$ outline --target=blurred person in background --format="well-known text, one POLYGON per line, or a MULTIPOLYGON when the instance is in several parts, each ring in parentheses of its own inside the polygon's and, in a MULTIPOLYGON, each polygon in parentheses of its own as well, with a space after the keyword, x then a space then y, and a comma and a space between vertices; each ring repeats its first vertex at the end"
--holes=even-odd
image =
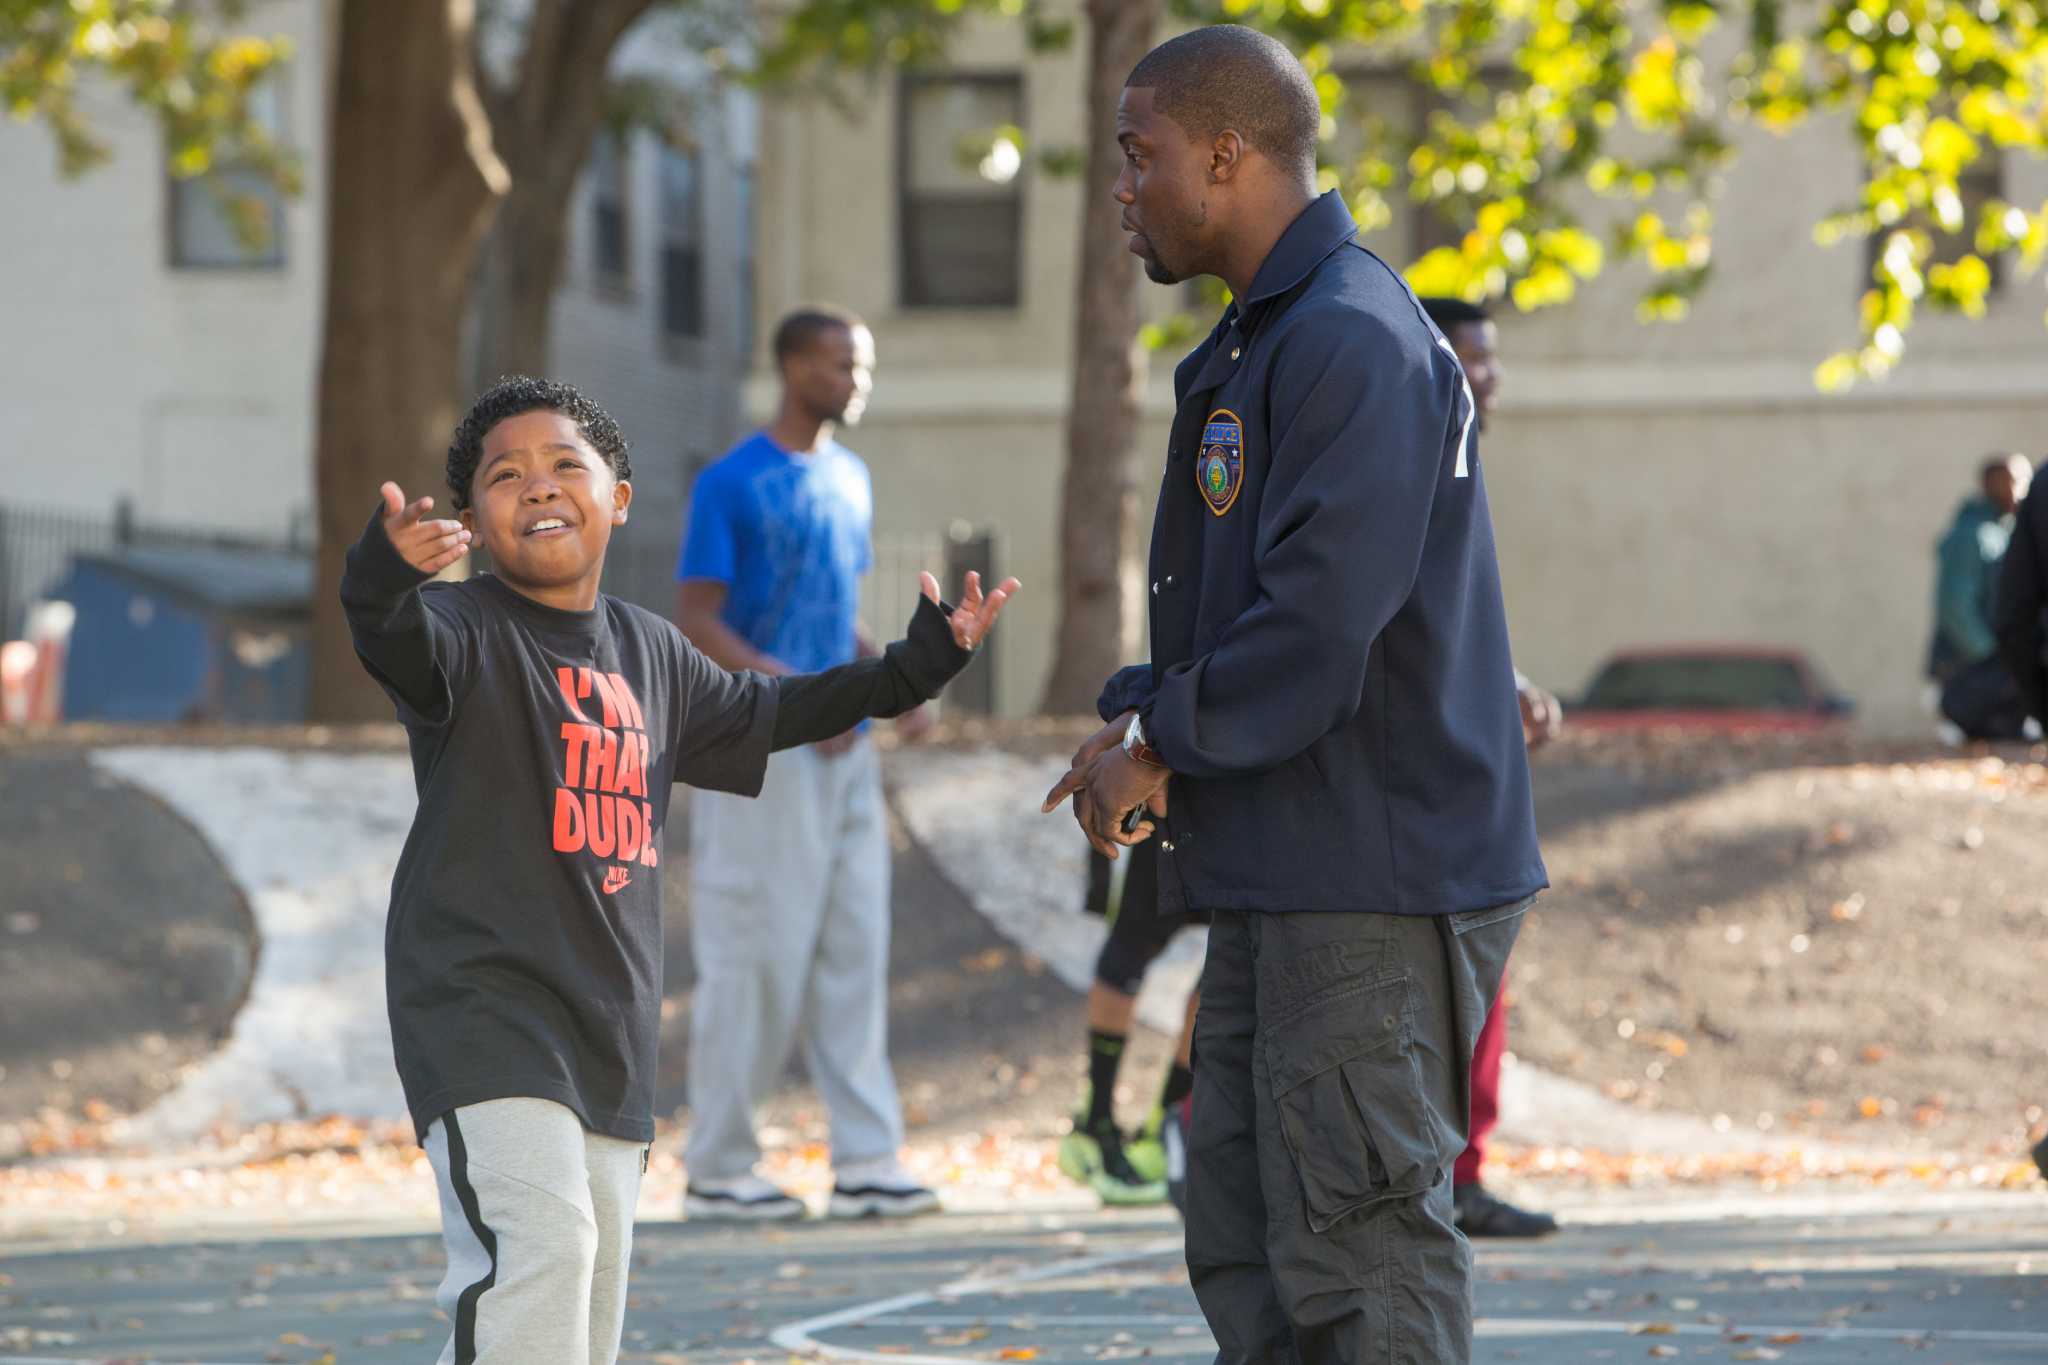
MULTIPOLYGON (((691 948, 698 973, 690 1036, 686 1216, 692 1220, 766 1222, 804 1217, 804 1203, 760 1175, 755 1115, 800 1034, 807 1069, 829 1112, 835 1183, 828 1210, 833 1216, 904 1216, 936 1210, 939 1198, 898 1163, 905 1128, 887 1046, 891 866, 878 756, 862 728, 772 758, 758 802, 695 791, 691 808, 691 948)), ((835 439, 838 429, 858 422, 870 390, 875 347, 869 329, 850 312, 813 306, 786 315, 772 338, 783 391, 775 420, 704 470, 695 484, 679 567, 678 626, 720 666, 775 676, 827 668, 876 653, 857 625, 858 582, 871 566, 872 493, 865 463, 835 439)), ((913 739, 931 727, 927 707, 899 719, 898 732, 913 739)))
POLYGON ((2014 529, 2016 509, 2028 493, 2033 465, 2023 454, 1994 454, 1980 465, 1980 490, 1960 503, 1950 527, 1938 544, 1935 624, 1929 648, 1928 675, 1940 689, 1939 706, 1942 716, 1966 739, 2014 739, 2022 736, 2027 713, 2018 685, 2000 658, 1993 613, 2000 571, 2014 529))
MULTIPOLYGON (((1506 978, 1478 1036, 1471 1069, 1471 1117, 1467 1146, 1453 1167, 1454 1209, 1458 1228, 1469 1237, 1529 1238, 1547 1235, 1558 1230, 1556 1219, 1547 1213, 1523 1209, 1490 1193, 1482 1182, 1487 1140, 1498 1121, 1509 999, 1506 978)), ((1505 372, 1498 354, 1498 328, 1484 306, 1453 298, 1425 297, 1422 305, 1451 346, 1465 372, 1477 409, 1474 444, 1492 416, 1505 372)), ((1550 741, 1562 725, 1562 710, 1556 698, 1517 671, 1516 680, 1525 740, 1531 751, 1550 741)))
POLYGON ((2018 508, 2001 568, 1994 618, 2000 654, 2016 686, 2026 713, 2037 723, 2048 727, 2048 491, 2034 486, 2018 508))
POLYGON ((1200 992, 1190 992, 1175 1053, 1156 1101, 1138 1131, 1126 1135, 1114 1120, 1114 1092, 1136 1011, 1138 993, 1151 966, 1184 926, 1208 923, 1209 915, 1196 909, 1177 914, 1162 910, 1158 893, 1159 849, 1149 840, 1131 848, 1115 863, 1091 848, 1085 909, 1108 919, 1108 933, 1098 958, 1087 1000, 1088 1079, 1071 1130, 1062 1140, 1057 1160, 1064 1175, 1091 1188, 1108 1205, 1155 1204, 1168 1198, 1167 1127, 1180 1121, 1179 1106, 1192 1091, 1191 1048, 1200 992))

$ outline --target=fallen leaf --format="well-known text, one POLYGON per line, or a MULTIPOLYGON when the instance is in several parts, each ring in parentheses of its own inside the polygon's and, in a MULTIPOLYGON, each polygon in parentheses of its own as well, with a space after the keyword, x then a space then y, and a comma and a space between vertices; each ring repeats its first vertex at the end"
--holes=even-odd
POLYGON ((1885 1061, 1890 1055, 1890 1049, 1886 1046, 1879 1044, 1869 1044, 1861 1049, 1861 1059, 1866 1063, 1877 1063, 1885 1061))
POLYGON ((971 1327, 955 1333, 930 1335, 929 1340, 931 1344, 939 1346, 958 1346, 967 1345, 984 1339, 989 1336, 989 1328, 971 1327))
POLYGON ((1651 1322, 1636 1326, 1631 1329, 1631 1335, 1668 1335, 1675 1334, 1676 1328, 1674 1324, 1667 1322, 1651 1322))
POLYGON ((997 1359, 1024 1361, 1034 1360, 1039 1353, 1035 1347, 1007 1347, 1000 1350, 997 1354, 997 1359))
POLYGON ((1667 1345, 1655 1345, 1650 1348, 1648 1354, 1654 1358, 1673 1358, 1680 1355, 1678 1348, 1667 1345))
POLYGON ((1793 1331, 1770 1336, 1765 1339, 1772 1345, 1781 1345, 1796 1344, 1804 1340, 1803 1333, 1793 1331))
POLYGON ((1766 1347, 1757 1347, 1738 1351, 1731 1357, 1738 1361, 1770 1361, 1782 1358, 1783 1353, 1766 1347))

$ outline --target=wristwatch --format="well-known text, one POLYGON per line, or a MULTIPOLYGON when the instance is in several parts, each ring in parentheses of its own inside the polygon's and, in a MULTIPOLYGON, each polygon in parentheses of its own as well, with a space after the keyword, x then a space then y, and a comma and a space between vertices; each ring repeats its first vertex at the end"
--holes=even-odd
POLYGON ((1140 763, 1162 768, 1167 766, 1158 751, 1147 742, 1140 716, 1134 715, 1124 735, 1122 746, 1127 755, 1140 763))

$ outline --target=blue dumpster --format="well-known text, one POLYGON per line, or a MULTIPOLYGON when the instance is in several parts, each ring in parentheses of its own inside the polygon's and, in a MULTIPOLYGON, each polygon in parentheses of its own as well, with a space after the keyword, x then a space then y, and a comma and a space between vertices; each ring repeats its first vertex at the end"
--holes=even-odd
POLYGON ((79 556, 50 596, 72 603, 77 612, 66 663, 64 714, 67 719, 159 723, 193 721, 293 722, 304 719, 309 678, 312 562, 306 555, 252 548, 138 546, 79 556))

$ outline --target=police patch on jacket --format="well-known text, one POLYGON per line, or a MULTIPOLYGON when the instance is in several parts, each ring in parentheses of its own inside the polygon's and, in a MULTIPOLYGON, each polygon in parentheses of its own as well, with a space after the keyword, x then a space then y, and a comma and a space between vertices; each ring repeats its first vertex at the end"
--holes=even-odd
POLYGON ((1195 464, 1199 491, 1212 513, 1220 517, 1235 503, 1243 482, 1243 436, 1241 419, 1229 409, 1218 409, 1209 416, 1204 427, 1200 459, 1195 464))

